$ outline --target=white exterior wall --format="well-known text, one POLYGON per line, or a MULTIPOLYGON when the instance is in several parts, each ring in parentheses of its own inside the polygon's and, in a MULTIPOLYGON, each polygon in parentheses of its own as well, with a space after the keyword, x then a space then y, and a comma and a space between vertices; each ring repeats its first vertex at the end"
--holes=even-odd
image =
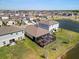
POLYGON ((8 43, 9 45, 9 40, 13 39, 17 40, 21 40, 17 38, 21 37, 24 38, 24 32, 20 31, 21 32, 11 33, 13 34, 8 34, 0 36, 0 47, 5 45, 4 44, 3 42, 5 41, 7 46, 8 43))
POLYGON ((58 24, 50 25, 49 28, 49 32, 51 32, 51 30, 54 32, 53 28, 54 29, 57 31, 59 27, 59 22, 58 24))
POLYGON ((2 17, 2 19, 9 19, 9 17, 2 17))
POLYGON ((15 16, 19 16, 19 14, 15 14, 15 16))
POLYGON ((24 24, 31 25, 35 25, 32 23, 27 22, 29 21, 23 21, 26 23, 24 24))
POLYGON ((3 23, 1 22, 3 21, 0 21, 0 25, 1 27, 3 23))
POLYGON ((8 21, 7 25, 12 25, 16 24, 15 23, 15 21, 8 21), (13 23, 14 23, 14 24, 13 24, 13 23))
POLYGON ((33 21, 30 21, 34 24, 37 24, 33 21))

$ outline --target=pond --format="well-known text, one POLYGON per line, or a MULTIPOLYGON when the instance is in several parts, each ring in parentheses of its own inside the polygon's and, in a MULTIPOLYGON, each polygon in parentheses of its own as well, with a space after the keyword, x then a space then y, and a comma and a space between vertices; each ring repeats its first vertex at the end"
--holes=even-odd
POLYGON ((57 20, 59 23, 60 24, 59 27, 62 28, 73 31, 78 32, 79 32, 79 23, 71 20, 57 20))
POLYGON ((76 46, 66 53, 65 57, 64 55, 62 59, 79 59, 79 44, 76 45, 76 46))

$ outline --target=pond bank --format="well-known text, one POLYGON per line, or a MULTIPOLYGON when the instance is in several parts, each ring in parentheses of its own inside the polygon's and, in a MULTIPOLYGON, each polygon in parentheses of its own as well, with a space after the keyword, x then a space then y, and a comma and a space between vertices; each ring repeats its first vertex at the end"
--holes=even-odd
POLYGON ((66 48, 68 49, 61 55, 56 58, 58 59, 63 59, 63 56, 74 47, 68 47, 70 48, 66 48))
POLYGON ((56 58, 58 59, 65 59, 66 56, 68 52, 69 52, 73 49, 78 45, 79 45, 79 43, 76 44, 76 45, 68 47, 66 50, 67 51, 65 51, 60 55, 56 58))

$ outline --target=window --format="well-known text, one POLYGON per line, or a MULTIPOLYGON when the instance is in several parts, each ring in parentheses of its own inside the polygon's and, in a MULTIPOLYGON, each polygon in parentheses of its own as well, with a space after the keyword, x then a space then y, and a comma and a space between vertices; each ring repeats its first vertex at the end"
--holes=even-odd
POLYGON ((22 33, 24 32, 23 30, 22 33))
POLYGON ((23 38, 22 37, 18 37, 19 40, 23 38))
POLYGON ((16 32, 16 36, 18 33, 19 32, 16 32))
POLYGON ((4 46, 6 43, 4 40, 3 42, 4 46))

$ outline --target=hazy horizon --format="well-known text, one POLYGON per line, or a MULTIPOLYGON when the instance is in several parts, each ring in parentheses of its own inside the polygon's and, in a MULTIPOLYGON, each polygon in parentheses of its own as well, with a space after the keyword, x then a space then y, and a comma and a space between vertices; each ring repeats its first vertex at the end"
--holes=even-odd
POLYGON ((51 1, 47 0, 0 0, 0 10, 79 10, 79 0, 49 0, 51 1))

